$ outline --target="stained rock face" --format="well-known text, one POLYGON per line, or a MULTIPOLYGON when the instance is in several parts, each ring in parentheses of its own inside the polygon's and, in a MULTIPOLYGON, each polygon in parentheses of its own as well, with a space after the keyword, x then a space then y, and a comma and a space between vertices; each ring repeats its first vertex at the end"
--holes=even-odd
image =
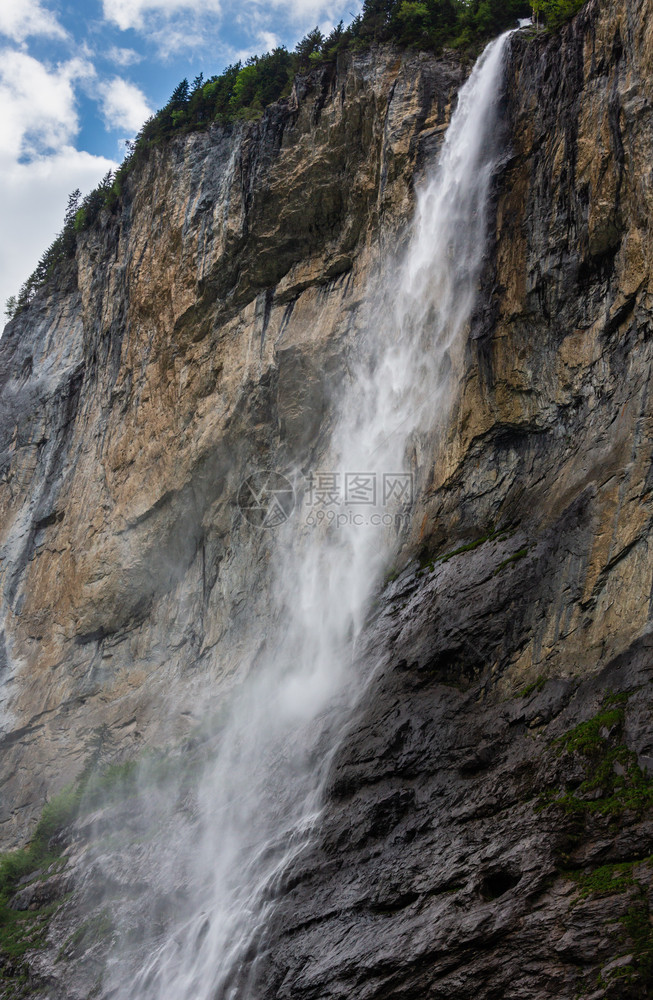
POLYGON ((3 334, 0 359, 2 384, 0 510, 3 640, 0 676, 4 730, 0 835, 8 845, 24 838, 45 797, 79 773, 91 741, 108 726, 116 750, 175 741, 192 727, 197 688, 212 689, 242 658, 243 627, 255 614, 265 619, 264 586, 251 589, 251 565, 266 579, 267 538, 242 526, 236 500, 241 482, 259 467, 283 470, 306 463, 319 436, 328 397, 345 369, 341 340, 352 331, 371 267, 410 219, 414 175, 443 133, 464 72, 457 62, 385 50, 362 55, 298 83, 289 101, 271 108, 260 123, 193 135, 161 149, 133 180, 120 219, 104 218, 78 251, 77 272, 60 275, 3 334))
MULTIPOLYGON (((257 997, 330 998, 648 996, 653 968, 651 928, 653 729, 651 725, 651 452, 652 270, 653 20, 636 0, 592 0, 558 36, 513 36, 503 104, 506 158, 494 189, 491 233, 476 313, 466 342, 451 360, 452 408, 446 431, 432 442, 428 488, 418 500, 401 559, 368 627, 365 652, 382 666, 335 759, 315 844, 289 872, 255 968, 257 997)), ((192 729, 196 690, 211 690, 217 705, 247 647, 247 621, 264 615, 270 544, 244 524, 233 500, 245 475, 261 466, 285 470, 310 462, 328 428, 327 402, 343 375, 362 296, 377 259, 400 242, 412 209, 414 180, 436 149, 466 69, 450 59, 375 49, 298 83, 290 102, 270 108, 260 123, 186 137, 159 151, 132 182, 120 220, 105 219, 79 251, 77 266, 8 327, 1 342, 3 688, 2 827, 7 845, 24 839, 46 795, 79 773, 99 732, 116 756, 182 739, 192 729)), ((68 872, 94 933, 74 939, 77 906, 65 902, 52 918, 47 944, 29 958, 33 977, 54 998, 100 992, 106 897, 92 895, 107 864, 100 814, 70 834, 68 872)), ((131 887, 152 859, 141 840, 128 859, 112 857, 116 894, 136 927, 146 914, 131 887)), ((121 827, 144 839, 127 801, 121 827)), ((176 872, 166 890, 183 894, 183 876, 176 872)), ((160 926, 166 923, 165 887, 161 885, 160 926)))

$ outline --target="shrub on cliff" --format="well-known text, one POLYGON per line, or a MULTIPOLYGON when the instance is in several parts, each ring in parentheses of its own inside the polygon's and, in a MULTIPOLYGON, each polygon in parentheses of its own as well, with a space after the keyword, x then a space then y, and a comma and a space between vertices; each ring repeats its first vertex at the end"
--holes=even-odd
POLYGON ((46 283, 53 274, 58 265, 64 261, 74 257, 76 248, 76 218, 78 214, 81 192, 77 188, 69 197, 62 230, 42 256, 35 269, 23 285, 17 296, 11 296, 7 301, 5 309, 6 315, 11 318, 27 306, 40 286, 46 283))
POLYGON ((404 45, 438 50, 443 47, 467 48, 475 52, 489 38, 514 24, 517 19, 530 15, 531 6, 528 0, 364 0, 363 10, 348 29, 353 47, 381 41, 396 41, 404 45))
POLYGON ((532 0, 532 5, 534 14, 538 19, 542 19, 547 27, 553 30, 558 28, 576 14, 584 4, 585 0, 532 0))

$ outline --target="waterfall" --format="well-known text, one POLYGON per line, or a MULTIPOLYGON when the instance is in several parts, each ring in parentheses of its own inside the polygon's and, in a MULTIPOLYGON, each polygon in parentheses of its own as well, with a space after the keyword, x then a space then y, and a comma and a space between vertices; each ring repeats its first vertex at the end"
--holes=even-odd
POLYGON ((411 475, 419 478, 420 439, 433 430, 446 408, 448 356, 470 321, 485 244, 489 189, 500 151, 496 142, 498 98, 507 33, 488 45, 464 86, 438 157, 418 195, 416 212, 402 261, 381 274, 377 288, 370 290, 364 321, 354 339, 348 380, 338 404, 329 446, 322 459, 323 469, 340 481, 348 475, 361 496, 366 488, 370 504, 359 516, 319 517, 306 505, 275 532, 271 602, 276 624, 261 656, 236 693, 220 733, 218 750, 202 777, 198 795, 200 815, 177 850, 191 860, 191 907, 182 907, 166 939, 154 947, 135 980, 116 984, 112 996, 145 1000, 220 1000, 251 997, 247 978, 273 908, 274 887, 319 820, 324 778, 349 708, 360 694, 365 678, 356 665, 356 643, 372 599, 394 558, 403 518, 410 506, 411 475))

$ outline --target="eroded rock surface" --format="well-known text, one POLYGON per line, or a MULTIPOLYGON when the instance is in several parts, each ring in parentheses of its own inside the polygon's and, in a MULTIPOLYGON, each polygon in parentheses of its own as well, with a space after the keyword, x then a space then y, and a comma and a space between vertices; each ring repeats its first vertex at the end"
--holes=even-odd
POLYGON ((5 843, 21 841, 47 795, 78 775, 93 740, 108 727, 115 752, 178 740, 195 725, 197 690, 210 690, 247 656, 241 646, 248 621, 265 616, 268 540, 242 523, 236 500, 241 482, 260 467, 287 471, 303 466, 320 443, 328 398, 346 369, 342 341, 355 330, 356 317, 373 265, 404 229, 412 211, 414 175, 440 139, 465 70, 455 61, 383 50, 371 52, 297 82, 292 98, 269 109, 259 123, 191 135, 159 149, 131 183, 120 218, 103 218, 78 251, 77 273, 62 274, 4 331, 0 360, 2 380, 0 518, 3 636, 1 669, 3 725, 0 832, 5 843))
MULTIPOLYGON (((492 230, 476 314, 463 349, 452 360, 452 414, 445 434, 432 443, 429 486, 418 500, 394 582, 385 587, 366 635, 366 656, 382 663, 334 763, 324 814, 313 845, 284 881, 255 969, 260 998, 647 997, 653 980, 652 885, 651 417, 653 22, 647 5, 632 0, 592 0, 558 36, 513 37, 504 100, 506 159, 494 189, 492 230)), ((413 203, 413 178, 436 148, 465 70, 453 60, 384 50, 358 55, 299 84, 289 104, 271 107, 259 124, 185 138, 160 151, 133 184, 120 221, 106 219, 79 252, 79 276, 46 293, 6 331, 0 347, 3 378, 2 585, 5 632, 2 826, 7 844, 23 838, 46 795, 78 773, 99 730, 110 758, 180 739, 193 730, 195 691, 211 687, 217 705, 243 652, 248 619, 265 616, 266 539, 244 527, 233 502, 240 481, 252 467, 293 468, 320 453, 329 396, 343 376, 348 344, 374 262, 401 238, 413 203), (254 563, 261 587, 245 590, 245 563, 254 563)), ((29 953, 31 986, 54 998, 102 995, 104 962, 116 940, 111 900, 135 935, 150 917, 161 933, 184 890, 184 877, 151 844, 127 797, 77 824, 63 849, 74 890, 51 917, 46 946, 29 953), (124 841, 112 844, 117 814, 124 841), (150 871, 147 902, 139 878, 150 871)))

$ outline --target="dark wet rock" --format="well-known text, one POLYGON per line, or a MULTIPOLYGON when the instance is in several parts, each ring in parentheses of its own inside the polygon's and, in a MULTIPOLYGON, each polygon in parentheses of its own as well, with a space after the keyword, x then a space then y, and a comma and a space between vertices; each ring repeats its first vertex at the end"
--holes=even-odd
MULTIPOLYGON (((390 583, 379 597, 360 645, 362 670, 374 663, 375 679, 352 717, 328 776, 323 818, 311 845, 269 891, 275 917, 244 963, 256 1000, 337 1000, 644 998, 650 993, 653 824, 651 453, 652 270, 650 170, 653 44, 649 11, 636 0, 591 0, 559 34, 513 37, 502 108, 507 153, 493 191, 493 218, 478 306, 464 350, 451 360, 452 405, 448 427, 423 448, 428 473, 390 583)), ((196 723, 192 690, 201 689, 216 710, 224 697, 252 618, 264 623, 269 551, 265 539, 244 529, 233 500, 251 468, 293 469, 312 459, 325 435, 325 402, 342 377, 361 299, 376 258, 401 237, 413 206, 414 178, 438 146, 465 69, 453 57, 372 49, 300 82, 290 102, 271 108, 260 123, 186 137, 159 150, 130 187, 121 220, 104 219, 79 251, 76 277, 43 292, 0 342, 4 630, 0 660, 11 716, 2 738, 3 828, 7 844, 20 841, 51 791, 79 773, 92 748, 118 761, 149 746, 181 745, 196 723)), ((102 997, 103 967, 121 933, 121 960, 137 965, 144 934, 162 935, 187 895, 186 872, 173 850, 183 822, 193 823, 193 787, 175 788, 176 813, 143 815, 130 797, 87 812, 64 836, 66 872, 17 888, 22 913, 66 887, 41 947, 11 966, 12 984, 24 968, 50 1000, 102 997)), ((182 753, 201 754, 204 743, 195 735, 182 753)))
POLYGON ((39 878, 31 882, 13 895, 8 904, 10 909, 18 911, 39 910, 48 905, 63 898, 72 888, 74 883, 72 876, 68 871, 45 878, 39 878))

